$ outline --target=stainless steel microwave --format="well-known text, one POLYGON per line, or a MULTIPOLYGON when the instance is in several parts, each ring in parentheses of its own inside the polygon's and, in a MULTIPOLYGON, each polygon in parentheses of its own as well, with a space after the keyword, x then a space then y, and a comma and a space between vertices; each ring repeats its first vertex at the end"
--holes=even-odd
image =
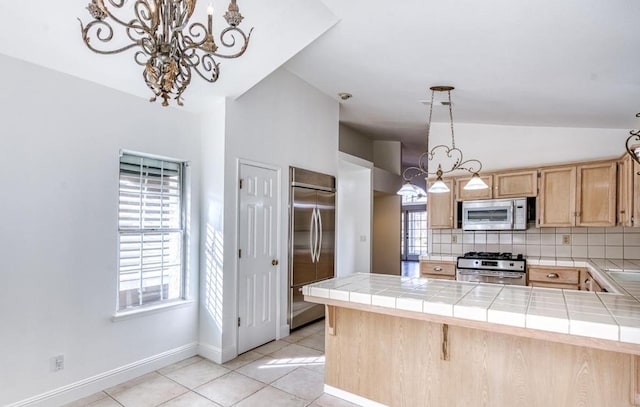
POLYGON ((527 198, 517 198, 515 199, 498 199, 475 201, 464 201, 462 204, 462 226, 463 230, 525 230, 527 227, 527 198))

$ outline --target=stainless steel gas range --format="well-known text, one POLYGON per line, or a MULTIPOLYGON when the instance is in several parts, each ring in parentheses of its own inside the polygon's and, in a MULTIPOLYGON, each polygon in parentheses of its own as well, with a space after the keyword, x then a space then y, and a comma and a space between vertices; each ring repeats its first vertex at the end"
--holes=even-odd
POLYGON ((469 252, 457 258, 456 279, 460 281, 491 283, 526 286, 526 261, 522 254, 514 255, 510 253, 486 252, 469 252))

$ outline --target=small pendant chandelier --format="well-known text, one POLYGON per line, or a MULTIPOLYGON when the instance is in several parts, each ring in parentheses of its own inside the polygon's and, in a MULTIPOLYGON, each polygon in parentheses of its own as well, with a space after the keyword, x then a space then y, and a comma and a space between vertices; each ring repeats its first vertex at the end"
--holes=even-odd
POLYGON ((432 92, 426 136, 426 151, 421 154, 418 161, 418 165, 406 168, 403 172, 403 178, 405 182, 397 194, 404 195, 415 196, 413 187, 420 189, 411 183, 412 179, 418 176, 423 176, 436 175, 436 181, 429 187, 428 192, 433 193, 445 193, 450 191, 442 178, 443 175, 458 170, 465 170, 472 174, 472 178, 464 187, 465 190, 470 190, 487 189, 488 185, 480 178, 479 173, 482 168, 482 164, 479 160, 475 159, 464 160, 462 151, 456 147, 455 143, 451 97, 452 86, 434 86, 430 88, 432 92), (443 103, 449 107, 449 112, 451 135, 451 146, 443 145, 438 145, 429 150, 429 135, 431 126, 435 92, 447 92, 448 97, 448 101, 443 103), (435 160, 439 155, 437 171, 429 171, 429 162, 435 160), (443 160, 448 162, 443 169, 443 160))
MULTIPOLYGON (((627 139, 625 145, 627 153, 631 156, 634 161, 640 165, 640 130, 630 130, 630 135, 627 139)), ((640 118, 640 112, 635 116, 640 118)))
POLYGON ((128 0, 92 0, 86 8, 94 19, 85 26, 80 21, 83 40, 89 49, 97 53, 106 55, 118 53, 135 48, 134 61, 143 67, 143 79, 154 95, 151 101, 161 98, 163 106, 168 106, 168 100, 173 98, 179 106, 183 105, 182 95, 191 81, 194 72, 206 81, 213 83, 219 79, 219 64, 213 57, 230 59, 240 57, 246 51, 252 30, 246 35, 238 26, 244 17, 240 13, 236 0, 231 0, 224 17, 229 25, 220 32, 220 45, 236 51, 230 54, 219 53, 213 34, 213 6, 210 4, 207 10, 208 18, 207 25, 197 22, 189 23, 195 9, 197 0, 136 0, 131 6, 130 16, 124 16, 122 10, 128 0), (93 37, 98 44, 110 42, 114 37, 114 27, 122 28, 121 37, 128 42, 116 49, 102 49, 89 42, 93 37))

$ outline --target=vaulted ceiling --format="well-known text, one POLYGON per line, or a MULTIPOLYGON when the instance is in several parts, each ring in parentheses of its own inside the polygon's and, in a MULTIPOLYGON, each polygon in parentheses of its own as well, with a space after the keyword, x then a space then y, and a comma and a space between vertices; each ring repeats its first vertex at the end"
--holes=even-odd
MULTIPOLYGON (((428 87, 435 85, 453 85, 454 114, 456 123, 484 123, 508 125, 629 129, 640 127, 640 121, 633 116, 640 110, 640 3, 636 0, 549 0, 527 1, 499 0, 458 0, 454 1, 406 0, 395 2, 375 0, 238 0, 244 19, 242 27, 255 27, 249 50, 241 59, 221 61, 221 78, 214 86, 195 78, 185 94, 185 109, 202 110, 212 98, 240 96, 281 65, 338 101, 337 92, 351 92, 354 98, 341 103, 341 122, 375 138, 399 140, 408 145, 419 145, 423 141, 428 107, 419 102, 429 98, 428 87)), ((145 98, 150 96, 141 76, 142 68, 133 62, 133 53, 102 57, 87 50, 81 39, 77 16, 86 22, 90 19, 85 7, 89 0, 61 1, 34 0, 27 2, 0 2, 0 52, 145 98)), ((227 1, 214 0, 216 27, 224 25, 221 16, 227 1)), ((204 22, 207 1, 201 0, 194 15, 204 22)), ((447 121, 445 108, 435 111, 434 121, 447 121)))

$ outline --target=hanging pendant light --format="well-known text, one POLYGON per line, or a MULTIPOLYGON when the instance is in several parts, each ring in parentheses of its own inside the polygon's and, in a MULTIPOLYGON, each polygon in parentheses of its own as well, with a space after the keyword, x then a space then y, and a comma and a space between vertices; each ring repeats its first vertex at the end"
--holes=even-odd
POLYGON ((488 185, 481 179, 478 173, 474 173, 471 178, 463 188, 465 190, 478 190, 487 189, 488 185))
POLYGON ((409 181, 405 181, 403 185, 397 193, 399 195, 410 197, 419 197, 426 196, 426 192, 421 188, 420 187, 413 184, 409 181))
POLYGON ((443 174, 440 163, 438 166, 438 170, 436 171, 436 175, 437 177, 435 182, 429 187, 428 192, 431 193, 445 193, 450 191, 446 184, 443 180, 442 177, 443 174))
POLYGON ((482 164, 479 160, 475 159, 464 160, 462 151, 456 147, 455 142, 451 96, 452 86, 434 86, 430 88, 431 92, 431 99, 426 136, 426 149, 419 158, 417 166, 408 167, 403 172, 403 178, 405 181, 405 185, 417 176, 423 176, 436 175, 436 180, 428 189, 428 193, 445 193, 450 191, 444 182, 442 176, 454 171, 463 170, 473 174, 471 180, 465 185, 464 189, 485 189, 489 186, 480 178, 479 174, 482 168, 482 164), (429 151, 429 135, 431 126, 435 92, 447 92, 448 97, 448 101, 442 103, 448 106, 450 123, 451 137, 451 146, 443 145, 437 145, 429 151), (438 168, 434 173, 429 171, 429 162, 434 160, 436 156, 440 156, 438 168), (443 170, 442 163, 448 159, 449 162, 443 170))

